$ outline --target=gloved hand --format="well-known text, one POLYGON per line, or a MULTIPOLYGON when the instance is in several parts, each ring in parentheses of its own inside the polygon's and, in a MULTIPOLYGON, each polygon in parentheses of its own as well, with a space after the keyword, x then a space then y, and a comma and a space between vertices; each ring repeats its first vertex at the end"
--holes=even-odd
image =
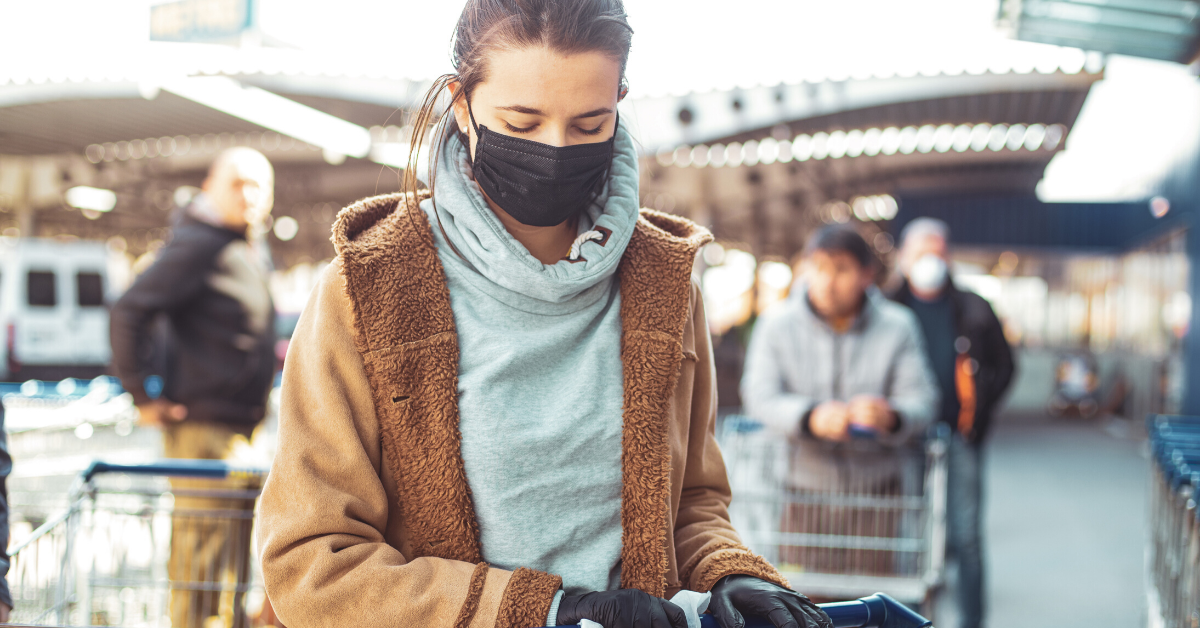
POLYGON ((777 628, 833 628, 833 624, 828 615, 805 596, 755 577, 746 575, 730 575, 722 578, 713 586, 709 610, 722 628, 745 628, 744 614, 767 618, 777 628))
POLYGON ((557 625, 573 625, 585 618, 598 623, 605 628, 687 628, 686 615, 680 607, 664 599, 652 596, 638 589, 619 589, 614 591, 591 592, 580 595, 564 595, 560 602, 557 617, 557 625))

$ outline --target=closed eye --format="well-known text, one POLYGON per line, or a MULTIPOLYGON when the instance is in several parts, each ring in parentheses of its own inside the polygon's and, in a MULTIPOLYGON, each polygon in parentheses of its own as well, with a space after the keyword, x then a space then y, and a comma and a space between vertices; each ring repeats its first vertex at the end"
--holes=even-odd
POLYGON ((586 135, 597 135, 601 133, 605 125, 601 124, 593 129, 589 129, 577 128, 580 132, 586 135))
POLYGON ((536 129, 537 125, 535 124, 531 126, 522 128, 523 127, 516 127, 505 121, 504 124, 506 129, 510 132, 516 133, 520 134, 529 133, 536 129))

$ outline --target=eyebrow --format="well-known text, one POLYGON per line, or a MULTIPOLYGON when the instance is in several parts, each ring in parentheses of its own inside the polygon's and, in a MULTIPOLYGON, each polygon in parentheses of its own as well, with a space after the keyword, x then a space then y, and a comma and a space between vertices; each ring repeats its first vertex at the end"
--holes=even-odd
MULTIPOLYGON (((511 105, 509 106, 499 106, 495 108, 499 110, 512 111, 517 113, 533 115, 545 116, 546 114, 540 110, 520 105, 511 105)), ((612 108, 603 107, 575 116, 575 118, 590 118, 613 113, 612 108)))

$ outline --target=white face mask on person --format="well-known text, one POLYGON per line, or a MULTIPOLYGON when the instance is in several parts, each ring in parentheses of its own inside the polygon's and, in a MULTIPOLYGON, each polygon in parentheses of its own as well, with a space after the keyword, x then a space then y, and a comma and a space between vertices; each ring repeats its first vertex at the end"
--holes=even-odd
POLYGON ((908 281, 912 287, 922 292, 935 292, 940 290, 945 284, 948 274, 948 268, 946 262, 941 257, 931 254, 925 254, 916 260, 908 270, 908 281))

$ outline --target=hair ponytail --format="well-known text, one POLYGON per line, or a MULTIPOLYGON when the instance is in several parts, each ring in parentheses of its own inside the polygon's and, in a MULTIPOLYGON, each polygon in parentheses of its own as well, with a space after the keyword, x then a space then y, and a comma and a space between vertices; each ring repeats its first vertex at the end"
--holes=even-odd
POLYGON ((443 143, 440 139, 445 134, 446 120, 453 110, 453 100, 445 110, 438 111, 440 101, 450 85, 459 80, 456 74, 446 74, 435 79, 423 98, 420 108, 414 113, 410 122, 411 130, 408 163, 406 168, 402 174, 401 191, 416 197, 422 186, 418 176, 422 147, 429 138, 429 148, 428 189, 432 192, 435 182, 437 163, 443 143), (429 133, 432 127, 433 133, 431 138, 429 133))

